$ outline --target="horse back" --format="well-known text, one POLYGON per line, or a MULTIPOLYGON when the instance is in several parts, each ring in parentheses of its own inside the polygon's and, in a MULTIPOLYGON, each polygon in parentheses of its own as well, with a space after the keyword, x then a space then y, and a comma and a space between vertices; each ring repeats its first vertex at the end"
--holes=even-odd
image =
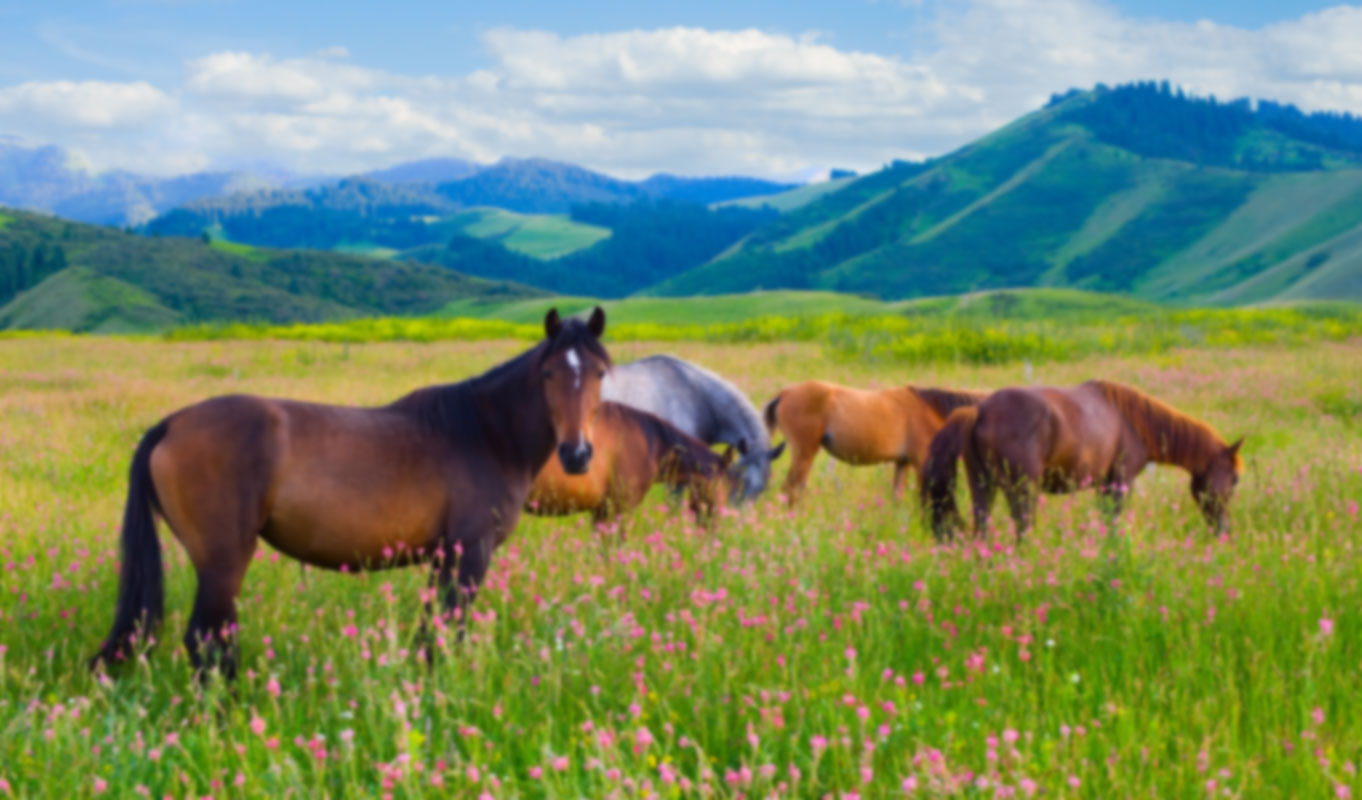
POLYGON ((234 395, 214 398, 179 411, 170 418, 166 436, 152 453, 151 468, 165 518, 196 564, 222 557, 226 549, 258 533, 287 554, 321 566, 359 565, 383 560, 385 547, 402 545, 414 551, 430 546, 441 531, 450 508, 450 485, 462 476, 444 444, 412 420, 390 409, 363 409, 234 395))
POLYGON ((981 404, 974 440, 981 452, 1026 468, 1028 472, 1043 471, 1079 483, 1100 478, 1109 470, 1119 450, 1122 432, 1121 418, 1100 393, 1083 386, 1068 388, 1042 387, 1009 388, 996 391, 981 404))

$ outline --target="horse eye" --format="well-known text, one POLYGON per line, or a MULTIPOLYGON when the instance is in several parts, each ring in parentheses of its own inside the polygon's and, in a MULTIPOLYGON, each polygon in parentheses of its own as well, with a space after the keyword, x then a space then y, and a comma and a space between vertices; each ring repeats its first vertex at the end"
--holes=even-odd
POLYGON ((606 372, 604 369, 600 369, 597 373, 598 379, 602 379, 606 376, 606 372))

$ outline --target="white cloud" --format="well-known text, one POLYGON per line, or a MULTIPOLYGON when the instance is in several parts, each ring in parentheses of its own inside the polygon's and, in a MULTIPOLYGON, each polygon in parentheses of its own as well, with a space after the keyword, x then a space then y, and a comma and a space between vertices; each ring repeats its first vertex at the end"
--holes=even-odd
POLYGON ((873 168, 893 158, 942 153, 1041 105, 1051 93, 1094 84, 1165 78, 1198 93, 1227 97, 1250 95, 1298 103, 1308 109, 1362 109, 1362 8, 1339 7, 1251 31, 1210 22, 1176 23, 1128 18, 1098 0, 973 0, 969 3, 924 5, 927 37, 908 54, 840 49, 817 35, 791 36, 759 30, 660 29, 561 36, 550 32, 499 28, 483 34, 488 64, 463 75, 404 75, 356 64, 341 46, 294 59, 247 51, 214 52, 188 62, 182 86, 157 88, 147 84, 28 84, 0 89, 0 129, 80 146, 96 166, 146 165, 158 156, 182 163, 272 160, 304 171, 347 172, 438 154, 488 160, 504 155, 553 157, 632 177, 650 172, 791 174, 810 167, 873 168), (93 132, 121 126, 140 134, 98 137, 93 132))
POLYGON ((53 125, 81 129, 106 129, 144 124, 170 111, 175 102, 164 92, 145 82, 126 83, 53 81, 49 82, 30 82, 0 89, 0 120, 27 117, 31 126, 53 125))

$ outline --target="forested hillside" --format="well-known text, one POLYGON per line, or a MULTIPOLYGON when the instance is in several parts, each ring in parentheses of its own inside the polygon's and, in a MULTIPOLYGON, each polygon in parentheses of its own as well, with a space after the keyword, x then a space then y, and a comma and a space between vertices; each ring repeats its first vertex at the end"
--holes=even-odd
POLYGON ((509 250, 496 242, 457 234, 446 244, 408 250, 402 257, 439 264, 474 275, 520 282, 559 293, 615 298, 633 294, 710 259, 777 215, 773 211, 738 208, 711 209, 687 203, 643 201, 627 205, 596 203, 573 206, 570 215, 572 222, 610 231, 610 235, 591 246, 551 260, 538 259, 509 250))
POLYGON ((368 315, 429 313, 459 298, 511 299, 536 295, 536 290, 468 277, 440 267, 408 262, 378 260, 317 251, 285 251, 210 244, 200 238, 148 237, 0 208, 0 328, 54 327, 95 331, 146 330, 183 322, 228 320, 313 321, 368 315))
POLYGON ((758 288, 820 288, 902 298, 1008 286, 1069 286, 1184 302, 1227 304, 1306 298, 1362 298, 1362 121, 1344 114, 1305 114, 1289 106, 1185 97, 1165 84, 1143 84, 1060 95, 1048 106, 959 151, 924 164, 896 164, 815 199, 747 237, 740 246, 649 291, 673 295, 742 291, 758 288))

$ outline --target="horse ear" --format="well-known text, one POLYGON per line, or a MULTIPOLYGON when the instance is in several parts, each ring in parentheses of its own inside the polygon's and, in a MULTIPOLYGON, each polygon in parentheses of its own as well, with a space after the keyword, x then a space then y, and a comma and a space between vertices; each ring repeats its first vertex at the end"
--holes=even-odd
POLYGON ((773 461, 777 459, 784 451, 786 447, 787 441, 782 441, 780 444, 770 450, 768 454, 768 460, 773 461))
POLYGON ((722 465, 726 468, 730 466, 733 463, 735 455, 735 448, 730 444, 724 451, 721 457, 722 465))
POLYGON ((549 339, 555 338, 562 328, 562 320, 556 307, 549 310, 545 318, 544 324, 546 337, 549 339))
POLYGON ((1244 442, 1244 437, 1241 437, 1227 447, 1227 453, 1232 456, 1237 454, 1244 442))
POLYGON ((588 329, 594 337, 599 339, 603 333, 605 328, 605 312, 600 306, 596 306, 593 310, 588 322, 588 329))

